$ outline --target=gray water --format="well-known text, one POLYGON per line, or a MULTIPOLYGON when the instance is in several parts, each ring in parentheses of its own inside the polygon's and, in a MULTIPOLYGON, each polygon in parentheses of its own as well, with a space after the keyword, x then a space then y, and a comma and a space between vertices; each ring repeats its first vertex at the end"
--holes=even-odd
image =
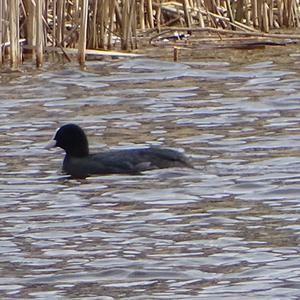
POLYGON ((283 48, 276 57, 262 52, 247 52, 247 58, 235 61, 234 57, 208 58, 175 63, 145 58, 107 62, 89 62, 85 70, 72 66, 54 68, 50 66, 41 71, 34 71, 29 67, 20 73, 0 73, 0 187, 0 299, 47 299, 299 299, 300 265, 300 185, 299 166, 300 132, 299 128, 300 106, 300 58, 296 49, 283 48), (92 151, 150 145, 161 145, 184 151, 191 159, 196 169, 168 169, 151 171, 139 176, 121 175, 97 176, 78 181, 61 174, 60 169, 64 153, 59 149, 48 151, 43 148, 59 126, 68 122, 78 123, 87 131, 92 151))

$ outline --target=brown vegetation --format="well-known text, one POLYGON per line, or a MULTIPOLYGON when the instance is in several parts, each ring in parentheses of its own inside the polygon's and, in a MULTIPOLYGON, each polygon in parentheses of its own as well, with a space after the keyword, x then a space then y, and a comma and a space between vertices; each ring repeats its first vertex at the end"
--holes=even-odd
POLYGON ((232 32, 252 33, 256 34, 261 31, 267 33, 272 29, 300 27, 299 0, 179 0, 175 1, 157 0, 0 0, 0 63, 3 62, 4 53, 8 53, 12 66, 17 67, 21 60, 23 49, 30 49, 38 67, 42 64, 44 51, 56 51, 60 49, 69 60, 67 48, 77 49, 79 63, 84 63, 86 49, 100 49, 104 50, 119 49, 124 50, 135 49, 141 36, 149 38, 167 28, 181 29, 188 32, 198 30, 223 33, 232 32))

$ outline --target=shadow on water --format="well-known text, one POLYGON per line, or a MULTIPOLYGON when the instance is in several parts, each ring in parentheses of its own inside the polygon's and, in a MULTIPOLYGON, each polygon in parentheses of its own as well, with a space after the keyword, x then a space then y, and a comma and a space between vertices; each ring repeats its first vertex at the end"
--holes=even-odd
POLYGON ((300 276, 299 241, 300 228, 299 175, 299 157, 300 139, 299 124, 300 104, 299 61, 296 48, 292 48, 279 58, 270 62, 270 56, 263 52, 242 64, 225 55, 217 64, 215 60, 189 60, 185 63, 175 63, 146 59, 112 62, 90 62, 85 71, 70 67, 17 74, 2 74, 0 78, 1 119, 0 124, 0 171, 0 224, 1 298, 61 299, 66 298, 103 299, 213 299, 221 297, 227 299, 297 299, 300 276), (175 169, 151 171, 139 176, 118 175, 91 177, 83 181, 71 180, 58 172, 64 155, 61 150, 48 152, 42 148, 59 125, 70 121, 83 126, 88 133, 92 150, 147 145, 162 145, 183 150, 190 156, 196 168, 191 170, 175 169))

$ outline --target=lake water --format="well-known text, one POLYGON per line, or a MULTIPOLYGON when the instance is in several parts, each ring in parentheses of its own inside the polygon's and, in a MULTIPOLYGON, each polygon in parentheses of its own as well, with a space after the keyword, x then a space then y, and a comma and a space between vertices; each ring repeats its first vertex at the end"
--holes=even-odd
POLYGON ((211 53, 183 56, 181 64, 146 58, 97 62, 88 62, 85 70, 73 66, 47 67, 40 71, 25 66, 22 73, 0 73, 0 263, 0 299, 7 299, 222 299, 299 299, 300 265, 299 237, 300 233, 300 128, 300 56, 298 47, 282 47, 274 49, 247 51, 222 51, 222 55, 211 53), (43 148, 59 126, 69 122, 77 123, 85 129, 89 137, 91 151, 149 145, 160 145, 184 151, 191 159, 196 169, 168 169, 151 171, 139 176, 119 175, 89 177, 85 180, 72 180, 59 172, 64 154, 60 149, 49 151, 43 148))

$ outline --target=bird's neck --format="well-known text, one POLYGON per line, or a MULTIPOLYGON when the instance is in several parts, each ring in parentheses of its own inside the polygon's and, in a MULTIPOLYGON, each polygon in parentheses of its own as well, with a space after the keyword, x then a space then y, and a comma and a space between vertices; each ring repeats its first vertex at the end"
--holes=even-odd
POLYGON ((72 149, 72 151, 66 151, 66 155, 70 157, 84 157, 89 155, 89 151, 88 148, 74 148, 76 149, 72 149))

